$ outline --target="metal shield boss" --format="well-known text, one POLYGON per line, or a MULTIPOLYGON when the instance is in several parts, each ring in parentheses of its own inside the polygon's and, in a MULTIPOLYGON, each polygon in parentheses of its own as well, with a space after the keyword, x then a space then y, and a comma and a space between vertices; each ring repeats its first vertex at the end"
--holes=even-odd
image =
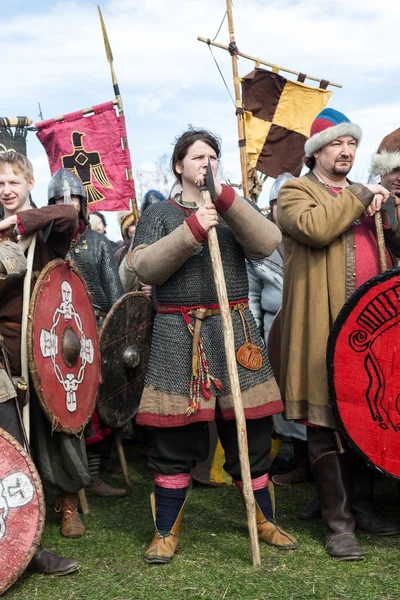
POLYGON ((10 435, 0 428, 0 595, 4 593, 20 576, 29 564, 39 544, 45 522, 45 507, 43 491, 39 476, 31 459, 19 443, 10 435))
POLYGON ((400 273, 398 269, 392 269, 370 280, 360 287, 346 303, 336 319, 328 340, 327 361, 329 392, 332 405, 339 417, 348 441, 370 465, 382 472, 400 479, 400 273))
POLYGON ((122 427, 136 414, 143 390, 149 357, 152 327, 152 302, 147 296, 140 292, 131 292, 124 295, 114 304, 104 321, 99 334, 101 361, 101 383, 98 390, 97 411, 100 417, 106 425, 115 428, 122 427))
POLYGON ((35 390, 44 411, 51 423, 53 430, 73 434, 79 434, 90 419, 95 407, 96 395, 100 378, 100 361, 96 318, 93 311, 91 299, 79 270, 59 258, 48 264, 42 271, 37 281, 31 298, 28 323, 28 349, 29 367, 35 390))

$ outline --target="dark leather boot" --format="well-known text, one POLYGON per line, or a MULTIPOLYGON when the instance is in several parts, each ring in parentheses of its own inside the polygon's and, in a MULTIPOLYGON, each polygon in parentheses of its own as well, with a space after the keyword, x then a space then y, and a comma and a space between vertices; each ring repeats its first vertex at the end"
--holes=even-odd
POLYGON ((298 515, 301 519, 306 520, 312 520, 319 519, 322 517, 319 499, 316 495, 309 503, 304 506, 299 510, 298 515))
POLYGON ((363 460, 350 449, 349 456, 351 453, 350 464, 352 483, 352 500, 353 512, 355 520, 356 528, 366 531, 372 534, 384 536, 389 535, 395 535, 400 533, 400 525, 388 522, 380 518, 375 514, 375 510, 373 497, 374 479, 374 473, 363 460))
POLYGON ((79 568, 78 563, 74 560, 62 557, 48 551, 44 549, 42 545, 40 545, 33 558, 29 566, 29 569, 34 572, 56 576, 60 576, 76 572, 79 568))
POLYGON ((328 534, 326 538, 325 550, 329 555, 338 560, 351 561, 358 561, 364 558, 363 551, 354 534, 355 524, 351 506, 350 494, 351 490, 348 470, 341 455, 336 451, 330 451, 316 459, 312 465, 312 471, 317 487, 322 516, 328 528, 328 534))

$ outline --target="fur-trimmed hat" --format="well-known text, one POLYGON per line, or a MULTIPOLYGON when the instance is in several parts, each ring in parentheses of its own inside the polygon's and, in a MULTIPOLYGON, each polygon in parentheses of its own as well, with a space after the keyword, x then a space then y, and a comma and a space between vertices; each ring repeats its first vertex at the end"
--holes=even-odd
POLYGON ((362 137, 362 133, 361 129, 358 125, 351 123, 349 119, 342 113, 331 108, 327 108, 320 112, 312 123, 310 134, 310 138, 305 142, 305 152, 307 157, 312 157, 313 153, 317 152, 322 148, 336 139, 343 136, 352 136, 356 141, 358 145, 362 137))
POLYGON ((120 227, 122 236, 124 239, 128 237, 128 230, 131 225, 135 225, 136 223, 134 215, 132 211, 120 211, 118 214, 118 220, 120 227))
POLYGON ((388 174, 394 170, 400 168, 400 127, 383 138, 376 153, 372 155, 370 172, 374 175, 378 175, 383 176, 388 174))

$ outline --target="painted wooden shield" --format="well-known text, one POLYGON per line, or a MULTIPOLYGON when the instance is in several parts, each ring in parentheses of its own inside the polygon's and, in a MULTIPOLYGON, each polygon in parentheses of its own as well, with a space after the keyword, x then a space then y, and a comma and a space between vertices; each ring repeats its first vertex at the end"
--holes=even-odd
POLYGON ((19 443, 10 435, 0 428, 0 596, 16 581, 26 568, 31 560, 39 544, 45 522, 45 506, 43 492, 39 476, 31 459, 19 443))
POLYGON ((46 415, 52 423, 53 430, 73 434, 80 433, 89 420, 95 407, 96 395, 100 378, 100 361, 96 318, 93 311, 91 299, 79 270, 73 267, 68 262, 58 259, 49 263, 42 271, 35 286, 30 303, 28 326, 28 354, 30 371, 39 400, 46 415))
POLYGON ((143 390, 145 377, 149 358, 152 326, 152 302, 147 296, 140 292, 130 292, 121 297, 113 306, 104 321, 99 334, 101 361, 101 382, 98 393, 97 410, 99 415, 106 425, 115 428, 122 427, 136 414, 143 390))
POLYGON ((327 362, 330 399, 343 425, 344 431, 350 444, 355 447, 368 463, 380 471, 400 479, 400 270, 392 269, 367 282, 357 290, 344 306, 334 324, 328 341, 327 362))

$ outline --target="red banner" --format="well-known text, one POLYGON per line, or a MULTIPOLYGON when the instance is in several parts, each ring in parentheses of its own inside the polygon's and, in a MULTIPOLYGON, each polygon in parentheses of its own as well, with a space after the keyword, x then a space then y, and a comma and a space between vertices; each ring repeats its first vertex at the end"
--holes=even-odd
POLYGON ((124 116, 117 116, 112 101, 93 107, 93 116, 84 116, 82 110, 64 116, 62 121, 52 119, 36 123, 37 135, 47 153, 52 175, 61 168, 67 168, 81 179, 86 192, 90 211, 113 211, 130 209, 130 199, 135 197, 134 181, 127 179, 127 173, 131 166, 129 150, 122 147, 122 138, 127 137, 124 116))

